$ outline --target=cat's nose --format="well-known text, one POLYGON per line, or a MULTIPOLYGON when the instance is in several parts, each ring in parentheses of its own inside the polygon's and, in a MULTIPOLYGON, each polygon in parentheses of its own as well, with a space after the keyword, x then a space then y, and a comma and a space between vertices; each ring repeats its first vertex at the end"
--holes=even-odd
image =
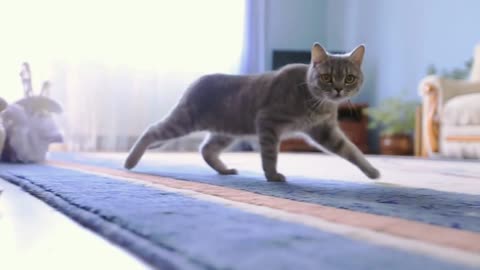
POLYGON ((336 87, 334 88, 337 93, 340 94, 340 92, 344 89, 342 88, 336 87))

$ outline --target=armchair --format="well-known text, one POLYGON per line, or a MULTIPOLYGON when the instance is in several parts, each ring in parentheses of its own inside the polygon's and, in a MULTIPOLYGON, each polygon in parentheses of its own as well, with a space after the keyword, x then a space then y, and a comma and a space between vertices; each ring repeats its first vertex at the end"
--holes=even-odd
POLYGON ((421 135, 423 151, 426 155, 431 156, 437 155, 458 158, 480 158, 480 43, 475 49, 472 69, 469 80, 457 80, 445 78, 434 75, 428 76, 421 81, 419 85, 419 91, 422 98, 422 133, 421 135))

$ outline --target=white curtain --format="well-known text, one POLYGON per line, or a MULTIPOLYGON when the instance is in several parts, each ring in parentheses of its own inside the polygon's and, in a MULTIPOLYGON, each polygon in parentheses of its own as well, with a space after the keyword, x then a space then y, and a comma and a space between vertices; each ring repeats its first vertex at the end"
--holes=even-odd
POLYGON ((65 111, 60 121, 64 128, 68 150, 125 150, 148 124, 161 119, 175 104, 188 85, 202 74, 221 72, 226 73, 256 72, 261 70, 261 64, 252 64, 258 57, 262 44, 261 36, 262 27, 249 20, 260 17, 256 1, 230 0, 186 0, 164 1, 157 0, 95 1, 58 0, 26 1, 12 1, 0 7, 0 29, 2 43, 0 50, 0 95, 11 102, 23 95, 18 74, 21 62, 28 61, 31 65, 34 84, 37 88, 44 79, 52 80, 52 96, 63 104, 65 111))

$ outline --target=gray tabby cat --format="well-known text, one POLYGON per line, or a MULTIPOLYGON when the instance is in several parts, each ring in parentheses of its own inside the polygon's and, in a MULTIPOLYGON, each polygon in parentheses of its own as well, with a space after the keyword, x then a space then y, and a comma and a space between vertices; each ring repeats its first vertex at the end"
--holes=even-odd
POLYGON ((377 178, 381 175, 367 160, 356 146, 350 142, 340 129, 337 120, 337 105, 357 94, 363 82, 363 75, 361 69, 365 49, 362 44, 348 54, 340 55, 329 54, 320 44, 316 43, 312 47, 310 64, 290 64, 276 71, 261 74, 241 76, 217 74, 203 76, 191 85, 172 112, 163 120, 150 126, 134 144, 124 165, 128 169, 134 168, 146 150, 155 143, 161 143, 197 131, 207 131, 211 133, 200 148, 205 162, 220 174, 237 174, 236 170, 227 167, 219 158, 219 154, 233 142, 237 136, 257 135, 260 143, 262 164, 266 178, 270 181, 284 181, 285 177, 277 171, 277 158, 279 145, 282 135, 294 132, 301 132, 308 137, 312 145, 337 154, 356 165, 370 178, 377 178))

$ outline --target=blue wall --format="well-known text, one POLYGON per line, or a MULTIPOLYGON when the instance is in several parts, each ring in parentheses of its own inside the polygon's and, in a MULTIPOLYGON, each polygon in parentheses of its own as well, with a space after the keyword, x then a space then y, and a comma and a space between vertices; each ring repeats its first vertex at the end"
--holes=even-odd
POLYGON ((270 69, 272 65, 272 53, 274 49, 309 50, 315 41, 323 43, 326 43, 327 39, 325 18, 327 10, 327 1, 311 0, 266 0, 266 19, 265 23, 266 35, 265 45, 266 49, 265 56, 265 65, 266 69, 270 69))
POLYGON ((387 97, 399 95, 406 91, 409 98, 418 99, 417 90, 418 83, 426 74, 427 67, 432 64, 441 69, 449 69, 463 66, 465 61, 471 57, 476 43, 480 42, 480 1, 470 0, 391 0, 387 1, 379 0, 332 0, 327 2, 327 44, 330 49, 349 49, 360 43, 365 43, 367 47, 365 67, 367 74, 367 82, 364 89, 364 93, 359 98, 373 105, 377 104, 387 97))
POLYGON ((480 1, 472 0, 319 0, 266 0, 266 53, 265 68, 271 67, 271 53, 273 49, 299 49, 308 50, 314 41, 319 41, 331 50, 350 50, 361 43, 367 44, 367 52, 364 67, 367 79, 363 92, 356 100, 375 105, 385 98, 402 94, 405 90, 409 98, 418 99, 417 90, 418 83, 426 74, 427 67, 432 64, 442 69, 449 69, 462 66, 472 56, 474 45, 480 41, 480 1))

